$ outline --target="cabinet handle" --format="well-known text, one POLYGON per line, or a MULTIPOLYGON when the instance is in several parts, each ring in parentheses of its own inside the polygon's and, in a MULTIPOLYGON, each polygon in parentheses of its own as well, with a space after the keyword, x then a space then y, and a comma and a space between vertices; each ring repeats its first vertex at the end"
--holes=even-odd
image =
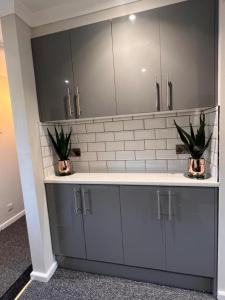
POLYGON ((69 112, 69 116, 72 117, 73 115, 72 105, 71 100, 71 95, 69 85, 67 88, 68 102, 69 112))
POLYGON ((169 77, 167 75, 167 94, 166 92, 167 98, 167 106, 168 110, 172 110, 172 83, 173 82, 169 81, 169 77))
POLYGON ((158 214, 158 220, 161 220, 161 206, 160 203, 161 205, 160 200, 160 192, 161 191, 157 190, 157 200, 158 214))
POLYGON ((156 111, 160 111, 160 85, 157 80, 157 76, 156 79, 156 83, 155 81, 156 87, 156 111))
POLYGON ((76 106, 77 114, 77 118, 79 118, 81 114, 80 101, 80 95, 79 88, 77 85, 76 92, 76 106))
POLYGON ((172 201, 171 192, 169 189, 168 194, 168 215, 169 221, 172 221, 172 201))
POLYGON ((78 189, 74 188, 73 193, 74 193, 74 197, 75 211, 76 214, 80 214, 78 213, 83 211, 82 210, 81 207, 78 207, 77 196, 77 190, 78 189))
POLYGON ((89 192, 84 190, 86 189, 82 189, 81 191, 82 201, 83 211, 84 215, 87 215, 90 210, 87 206, 86 203, 85 194, 89 192))

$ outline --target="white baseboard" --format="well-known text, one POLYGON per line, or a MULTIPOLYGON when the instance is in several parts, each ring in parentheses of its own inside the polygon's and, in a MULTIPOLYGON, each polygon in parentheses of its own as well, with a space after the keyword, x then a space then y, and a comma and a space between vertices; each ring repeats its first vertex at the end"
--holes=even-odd
POLYGON ((0 231, 6 228, 12 224, 23 216, 24 216, 25 212, 24 210, 20 212, 5 222, 0 225, 0 231))
POLYGON ((225 300, 225 291, 218 291, 217 299, 220 300, 225 300))
POLYGON ((31 275, 30 275, 32 280, 34 280, 44 282, 48 282, 51 278, 55 272, 57 268, 57 266, 58 266, 56 261, 54 262, 53 263, 49 269, 46 273, 36 272, 37 271, 32 271, 31 275))

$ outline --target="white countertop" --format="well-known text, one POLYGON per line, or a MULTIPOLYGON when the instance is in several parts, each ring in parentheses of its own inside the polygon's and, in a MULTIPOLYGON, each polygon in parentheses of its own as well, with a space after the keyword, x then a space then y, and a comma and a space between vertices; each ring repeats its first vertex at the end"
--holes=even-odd
POLYGON ((127 185, 138 185, 171 186, 187 186, 210 187, 218 187, 219 183, 212 177, 208 179, 200 180, 187 178, 181 173, 77 173, 67 176, 58 176, 52 175, 45 178, 44 183, 56 183, 79 184, 94 184, 127 185))

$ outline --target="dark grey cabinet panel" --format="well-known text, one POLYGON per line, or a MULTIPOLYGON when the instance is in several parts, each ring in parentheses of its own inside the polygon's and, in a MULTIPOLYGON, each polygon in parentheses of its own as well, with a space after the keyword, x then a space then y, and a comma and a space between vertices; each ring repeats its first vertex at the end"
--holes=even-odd
POLYGON ((141 113, 156 111, 160 109, 160 91, 161 81, 160 58, 160 36, 159 9, 136 14, 136 20, 130 20, 129 16, 115 19, 112 20, 113 48, 114 55, 115 73, 116 95, 118 106, 118 114, 141 113))
POLYGON ((160 9, 160 25, 161 47, 162 83, 163 103, 163 110, 173 109, 171 110, 205 107, 215 105, 215 43, 216 39, 215 30, 215 12, 216 0, 190 0, 184 2, 164 7, 160 9))
POLYGON ((67 256, 79 258, 86 258, 83 225, 83 220, 81 208, 81 200, 79 191, 79 187, 75 187, 74 185, 64 184, 46 184, 47 201, 48 207, 52 241, 54 254, 67 256))
POLYGON ((164 223, 162 211, 163 206, 159 198, 158 190, 154 187, 122 186, 120 189, 121 204, 124 250, 124 254, 125 264, 142 267, 165 270, 166 265, 165 256, 165 246, 164 223))
POLYGON ((101 186, 82 186, 83 201, 84 217, 84 225, 86 245, 87 255, 87 259, 101 261, 117 263, 123 263, 123 252, 122 241, 121 220, 120 205, 119 194, 119 187, 113 186, 101 186))
POLYGON ((215 261, 215 254, 216 210, 216 202, 215 189, 205 188, 190 188, 178 187, 171 190, 170 204, 169 199, 165 202, 166 210, 168 211, 168 215, 165 219, 166 239, 166 254, 167 270, 180 273, 203 276, 210 277, 214 277, 216 272, 215 261))
POLYGON ((75 78, 76 92, 79 96, 79 103, 81 111, 80 117, 93 117, 115 115, 116 113, 115 89, 114 80, 113 57, 112 49, 111 26, 111 22, 109 21, 102 22, 78 28, 71 31, 71 37, 72 55, 75 78))
POLYGON ((45 121, 62 120, 70 118, 74 118, 74 84, 71 54, 70 40, 69 31, 53 34, 38 38, 32 39, 32 44, 36 84, 39 108, 40 120, 45 121))

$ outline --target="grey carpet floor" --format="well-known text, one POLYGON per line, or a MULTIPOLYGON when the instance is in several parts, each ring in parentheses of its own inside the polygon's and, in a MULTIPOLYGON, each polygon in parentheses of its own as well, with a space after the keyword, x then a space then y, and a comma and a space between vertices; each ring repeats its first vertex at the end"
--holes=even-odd
POLYGON ((25 291, 20 300, 67 300, 71 299, 82 300, 127 300, 207 300, 215 299, 210 295, 190 291, 160 286, 152 284, 139 282, 118 278, 78 272, 62 269, 58 269, 52 278, 48 283, 32 282, 25 291))
POLYGON ((31 261, 29 247, 27 231, 25 217, 23 217, 2 231, 0 231, 0 298, 15 282, 27 268, 31 265, 31 261))

